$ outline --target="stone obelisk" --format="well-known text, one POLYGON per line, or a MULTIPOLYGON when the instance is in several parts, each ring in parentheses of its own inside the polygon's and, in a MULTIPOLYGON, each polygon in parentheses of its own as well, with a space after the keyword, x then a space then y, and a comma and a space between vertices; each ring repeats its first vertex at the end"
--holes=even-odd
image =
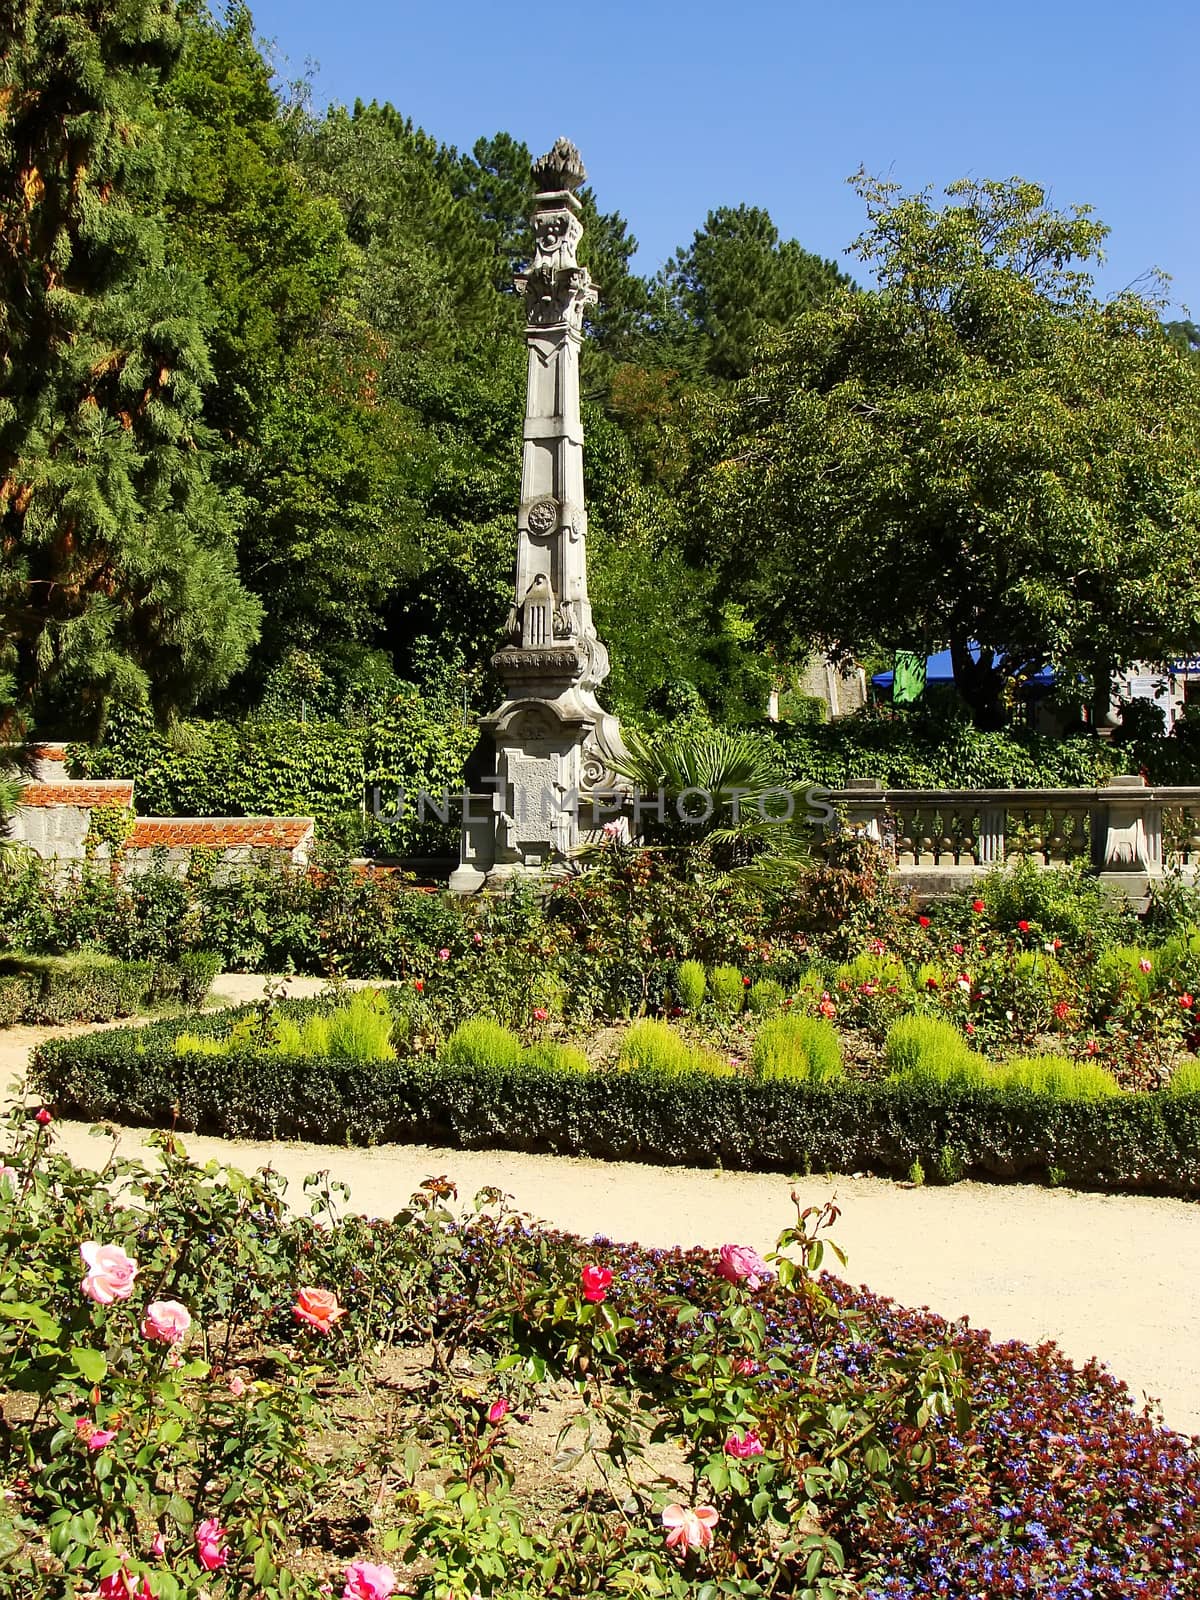
POLYGON ((612 759, 623 751, 616 719, 601 707, 594 693, 609 671, 608 653, 596 634, 588 598, 579 361, 585 311, 599 293, 576 255, 583 232, 576 190, 587 178, 578 150, 562 138, 534 164, 533 261, 515 283, 525 300, 528 371, 518 528, 515 595, 504 645, 492 659, 506 691, 503 704, 480 724, 484 775, 464 808, 460 865, 449 880, 452 890, 465 893, 521 875, 543 872, 564 861, 590 827, 590 796, 613 787, 612 759))

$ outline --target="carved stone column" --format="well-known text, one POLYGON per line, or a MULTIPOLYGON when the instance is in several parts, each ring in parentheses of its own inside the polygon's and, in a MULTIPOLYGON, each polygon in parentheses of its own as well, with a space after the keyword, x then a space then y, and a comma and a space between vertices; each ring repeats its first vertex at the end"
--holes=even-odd
POLYGON ((577 148, 563 138, 534 165, 534 261, 515 282, 525 301, 528 362, 514 601, 504 644, 492 661, 506 689, 503 704, 482 723, 491 802, 476 799, 473 819, 464 825, 460 865, 450 879, 451 890, 466 893, 520 874, 541 872, 564 860, 580 841, 578 801, 615 783, 611 762, 623 749, 616 719, 599 705, 595 692, 609 672, 608 651, 595 633, 587 591, 582 429, 579 393, 579 357, 585 312, 599 293, 576 255, 583 231, 576 191, 587 177, 577 148))

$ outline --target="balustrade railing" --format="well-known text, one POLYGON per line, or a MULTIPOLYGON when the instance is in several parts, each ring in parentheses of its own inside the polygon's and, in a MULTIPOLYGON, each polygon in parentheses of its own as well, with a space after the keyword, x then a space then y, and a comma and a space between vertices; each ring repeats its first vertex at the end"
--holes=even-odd
POLYGON ((902 871, 987 868, 1019 853, 1051 868, 1088 859, 1105 874, 1156 877, 1176 866, 1194 874, 1200 867, 1200 788, 1150 788, 1139 776, 1120 776, 1096 788, 1052 789, 888 789, 875 780, 859 779, 829 794, 840 828, 876 840, 902 871))

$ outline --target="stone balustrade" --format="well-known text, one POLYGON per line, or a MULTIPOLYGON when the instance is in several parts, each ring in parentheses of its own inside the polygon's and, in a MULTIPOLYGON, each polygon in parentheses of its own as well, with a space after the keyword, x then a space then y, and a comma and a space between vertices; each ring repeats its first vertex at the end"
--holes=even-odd
POLYGON ((1200 865, 1200 788, 1154 788, 1135 775, 1114 777, 1100 787, 1064 789, 888 789, 874 779, 857 779, 828 795, 842 829, 874 840, 893 858, 895 869, 922 889, 935 890, 939 879, 947 888, 952 880, 979 873, 1019 853, 1051 868, 1081 860, 1090 862, 1111 885, 1137 898, 1145 894, 1149 881, 1175 868, 1196 879, 1200 865))

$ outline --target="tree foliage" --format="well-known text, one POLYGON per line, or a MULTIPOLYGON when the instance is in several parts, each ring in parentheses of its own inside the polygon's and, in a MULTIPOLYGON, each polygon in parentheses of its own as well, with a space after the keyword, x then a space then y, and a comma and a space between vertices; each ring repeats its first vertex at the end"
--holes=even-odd
POLYGON ((77 722, 98 719, 109 699, 142 696, 171 711, 224 683, 241 664, 257 630, 259 607, 238 581, 233 543, 236 521, 211 475, 213 440, 201 413, 213 372, 207 339, 215 316, 202 284, 168 253, 162 207, 171 146, 157 95, 179 58, 184 30, 173 6, 154 0, 55 1, 7 7, 0 25, 0 617, 0 643, 21 706, 56 697, 77 722))
POLYGON ((867 646, 952 650, 957 682, 981 725, 996 724, 1005 681, 1051 662, 1099 677, 1135 658, 1158 660, 1191 648, 1200 636, 1200 578, 1194 557, 1200 514, 1195 465, 1200 444, 1200 386, 1195 369, 1162 334, 1154 307, 1129 293, 1100 304, 1088 272, 1107 230, 1085 208, 1056 212, 1034 183, 953 184, 945 205, 860 178, 870 224, 857 249, 879 276, 876 293, 841 292, 781 334, 713 429, 713 461, 705 483, 708 554, 725 568, 774 637, 810 637, 844 655, 867 646))

